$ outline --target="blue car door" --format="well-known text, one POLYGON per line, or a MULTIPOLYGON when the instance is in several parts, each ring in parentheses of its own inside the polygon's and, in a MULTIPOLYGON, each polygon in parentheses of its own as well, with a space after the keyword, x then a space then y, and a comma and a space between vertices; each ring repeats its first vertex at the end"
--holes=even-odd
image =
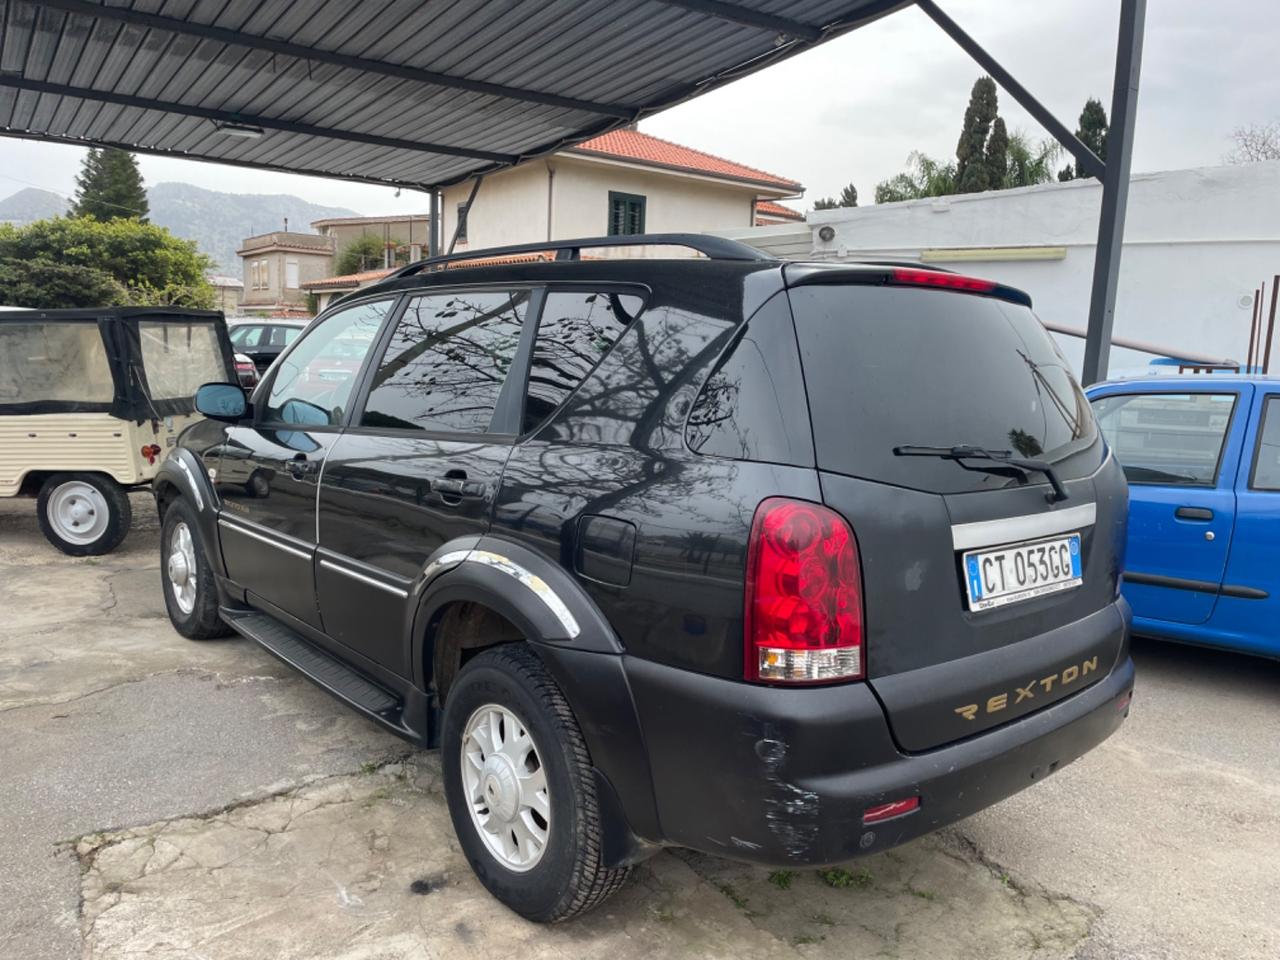
POLYGON ((1254 412, 1243 440, 1245 455, 1236 476, 1237 510, 1236 524, 1221 595, 1208 626, 1206 642, 1267 656, 1280 656, 1280 384, 1258 384, 1253 404, 1254 412))
POLYGON ((1139 629, 1142 621, 1201 624, 1211 617, 1225 572, 1236 512, 1235 471, 1253 388, 1246 384, 1181 383, 1119 385, 1093 394, 1091 400, 1100 428, 1130 483, 1130 505, 1123 593, 1133 608, 1139 629))

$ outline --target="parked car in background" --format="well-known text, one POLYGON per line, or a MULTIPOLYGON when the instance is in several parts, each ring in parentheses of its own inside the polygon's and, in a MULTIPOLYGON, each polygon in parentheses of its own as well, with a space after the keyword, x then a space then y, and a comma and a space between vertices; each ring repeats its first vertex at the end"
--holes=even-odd
POLYGON ((234 365, 239 385, 247 389, 252 389, 260 379, 260 374, 252 359, 243 353, 235 352, 234 357, 234 365))
POLYGON ((227 322, 232 345, 236 352, 245 355, 251 359, 259 374, 263 373, 280 354, 286 346, 293 342, 309 322, 305 320, 273 319, 268 320, 250 319, 232 319, 227 322))
POLYGON ((1280 658, 1280 380, 1257 376, 1204 375, 1143 378, 1097 384, 1087 391, 1100 428, 1130 483, 1130 509, 1123 592, 1134 610, 1134 633, 1280 658))
MULTIPOLYGON (((559 243, 556 262, 408 267, 328 308, 276 362, 250 398, 231 382, 202 387, 197 408, 212 418, 188 428, 157 482, 165 603, 176 630, 195 640, 236 629, 397 735, 442 750, 443 787, 461 847, 483 885, 518 913, 541 922, 567 919, 605 900, 635 863, 667 844, 779 866, 827 865, 882 851, 976 812, 1058 770, 1109 737, 1126 718, 1135 675, 1118 578, 1127 504, 1124 477, 1099 436, 1089 405, 1023 292, 942 271, 877 264, 792 264, 716 237, 612 237, 559 243), (663 244, 697 248, 704 258, 579 259, 580 250, 663 244)), ((473 251, 470 258, 526 253, 542 246, 473 251)))
POLYGON ((202 382, 233 376, 232 355, 221 313, 173 308, 106 308, 94 310, 6 310, 0 313, 0 497, 35 496, 40 529, 54 546, 71 555, 103 554, 113 549, 125 538, 132 520, 127 491, 152 480, 180 431, 195 419, 194 393, 202 382))

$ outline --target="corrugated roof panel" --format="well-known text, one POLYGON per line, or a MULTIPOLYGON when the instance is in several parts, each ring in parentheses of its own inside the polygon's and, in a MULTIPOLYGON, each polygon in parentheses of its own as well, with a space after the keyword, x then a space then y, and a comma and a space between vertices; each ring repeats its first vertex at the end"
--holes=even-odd
MULTIPOLYGON (((674 0, 525 0, 436 0, 428 5, 400 0, 251 0, 109 0, 89 16, 77 0, 0 0, 0 132, 132 146, 138 149, 413 186, 444 184, 494 167, 492 159, 443 155, 429 149, 432 143, 514 157, 536 155, 597 134, 800 49, 792 40, 778 45, 777 29, 687 9, 674 0), (213 108, 265 127, 260 140, 236 139, 220 132, 213 117, 193 115, 213 108), (338 136, 281 130, 272 124, 304 124, 338 136), (149 99, 156 108, 111 100, 116 95, 149 99), (398 143, 352 142, 351 136, 392 138, 398 143), (496 84, 502 89, 481 91, 475 85, 496 84)), ((887 0, 731 0, 743 9, 792 19, 810 29, 831 23, 836 33, 904 2, 887 0)))

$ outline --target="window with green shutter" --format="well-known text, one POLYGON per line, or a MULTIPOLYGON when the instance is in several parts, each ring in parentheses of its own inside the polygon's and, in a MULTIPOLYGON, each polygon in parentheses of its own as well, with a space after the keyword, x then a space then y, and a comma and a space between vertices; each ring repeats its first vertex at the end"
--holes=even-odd
POLYGON ((645 196, 609 191, 609 208, 608 235, 615 236, 641 234, 645 232, 645 210, 646 200, 645 196))

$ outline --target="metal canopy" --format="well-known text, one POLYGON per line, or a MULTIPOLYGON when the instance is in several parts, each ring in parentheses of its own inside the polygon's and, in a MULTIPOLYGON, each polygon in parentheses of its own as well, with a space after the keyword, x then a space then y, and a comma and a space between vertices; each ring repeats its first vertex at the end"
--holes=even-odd
POLYGON ((680 102, 907 5, 907 0, 735 0, 552 0, 538 3, 515 0, 170 0, 0 0, 0 134, 98 145, 276 170, 424 189, 447 185, 571 145, 680 102))
POLYGON ((1103 195, 1084 366, 1085 383, 1104 378, 1107 369, 1127 197, 1146 0, 1122 0, 1107 160, 1099 158, 932 0, 358 0, 0 0, 0 136, 25 137, 429 190, 432 216, 431 253, 438 252, 438 189, 565 148, 703 93, 914 3, 971 56, 1072 154, 1079 170, 1103 180, 1103 195))

